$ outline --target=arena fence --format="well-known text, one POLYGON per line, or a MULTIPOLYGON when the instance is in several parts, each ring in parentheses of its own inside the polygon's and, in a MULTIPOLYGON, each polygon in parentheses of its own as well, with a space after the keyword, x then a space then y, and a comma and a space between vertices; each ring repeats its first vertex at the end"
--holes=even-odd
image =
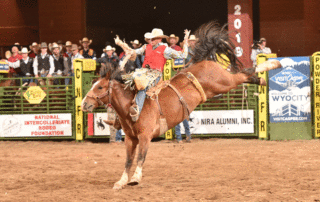
MULTIPOLYGON (((282 58, 275 58, 280 61, 284 59, 289 61, 293 60, 292 66, 268 72, 259 73, 258 77, 263 77, 267 82, 267 86, 249 85, 245 84, 219 97, 211 99, 197 107, 190 117, 191 133, 195 136, 213 137, 218 136, 223 137, 236 136, 257 137, 261 139, 307 139, 320 138, 320 51, 309 57, 309 63, 298 57, 282 58), (306 103, 299 104, 291 103, 287 104, 275 113, 272 108, 280 103, 275 102, 274 86, 276 82, 281 86, 291 87, 303 85, 305 91, 310 90, 309 94, 300 96, 306 96, 306 103), (293 77, 294 82, 284 76, 289 74, 293 77), (303 68, 295 66, 296 62, 305 66, 303 68), (309 73, 302 69, 310 69, 309 73), (305 121, 291 121, 300 119, 305 121), (296 82, 303 77, 300 83, 296 82)), ((74 62, 74 77, 34 78, 1 78, 2 82, 9 80, 19 84, 23 84, 23 79, 31 79, 40 83, 40 78, 44 83, 40 87, 30 86, 12 86, 0 87, 0 140, 10 139, 75 139, 79 141, 92 138, 109 138, 108 133, 102 130, 97 134, 97 125, 106 117, 106 109, 100 107, 91 114, 81 112, 81 103, 84 96, 91 88, 93 80, 97 78, 95 61, 88 59, 79 59, 74 62), (70 85, 65 85, 65 79, 71 79, 70 85)), ((181 61, 168 60, 163 74, 165 80, 169 79, 178 72, 182 65, 181 61)), ((170 130, 163 136, 167 139, 174 139, 174 130, 170 130)), ((269 55, 258 55, 258 64, 269 59, 269 55)), ((287 92, 285 99, 293 99, 296 92, 293 87, 291 94, 287 92)), ((108 129, 107 125, 103 123, 104 129, 108 129)), ((183 135, 183 127, 181 127, 183 135)))
POLYGON ((64 85, 66 79, 73 79, 73 77, 64 77, 40 78, 30 77, 30 78, 1 78, 2 83, 6 81, 13 84, 19 85, 21 87, 13 86, 0 87, 0 139, 75 139, 75 133, 72 129, 74 128, 75 111, 74 98, 74 84, 64 85), (42 86, 34 86, 22 85, 25 83, 25 79, 29 79, 36 83, 42 82, 42 86))

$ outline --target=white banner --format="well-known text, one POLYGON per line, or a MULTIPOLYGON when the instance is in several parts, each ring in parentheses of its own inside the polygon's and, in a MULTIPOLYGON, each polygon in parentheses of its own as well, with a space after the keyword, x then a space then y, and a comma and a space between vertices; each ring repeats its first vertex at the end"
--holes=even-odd
POLYGON ((35 137, 68 136, 72 136, 72 121, 71 114, 34 114, 30 115, 0 115, 0 137, 35 137))
MULTIPOLYGON (((213 111, 194 111, 190 114, 190 118, 189 125, 191 134, 219 134, 236 133, 234 134, 241 133, 254 133, 254 110, 215 110, 213 111)), ((180 122, 181 130, 181 134, 185 134, 184 126, 180 122)))

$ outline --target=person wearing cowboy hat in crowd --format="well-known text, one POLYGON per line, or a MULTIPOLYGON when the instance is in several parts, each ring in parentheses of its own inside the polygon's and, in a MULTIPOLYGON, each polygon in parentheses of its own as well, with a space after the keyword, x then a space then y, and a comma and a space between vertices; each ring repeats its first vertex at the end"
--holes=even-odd
MULTIPOLYGON (((50 47, 50 49, 53 54, 54 55, 52 55, 54 59, 55 73, 54 71, 55 76, 62 76, 63 71, 64 73, 65 68, 64 64, 64 60, 63 55, 59 52, 63 49, 57 43, 53 43, 50 47)), ((57 79, 55 79, 54 82, 54 84, 59 84, 59 80, 57 79)))
POLYGON ((170 48, 175 49, 173 50, 181 51, 182 49, 180 46, 176 45, 178 42, 179 41, 179 37, 174 35, 175 34, 171 34, 167 40, 168 43, 170 48))
POLYGON ((194 36, 196 35, 190 35, 189 41, 188 54, 187 58, 185 60, 185 64, 187 64, 188 66, 188 64, 193 56, 194 56, 195 46, 197 40, 199 40, 194 36))
MULTIPOLYGON (((19 70, 18 76, 23 78, 27 77, 31 77, 32 72, 33 58, 29 57, 28 54, 29 53, 31 52, 25 47, 23 47, 21 51, 22 59, 15 62, 8 62, 10 67, 16 68, 14 69, 20 68, 20 72, 19 70)), ((22 79, 22 81, 23 83, 28 82, 26 83, 33 82, 33 79, 29 80, 30 79, 22 79)))
POLYGON ((71 41, 67 41, 65 45, 66 52, 63 53, 64 63, 65 70, 64 71, 64 75, 69 75, 67 74, 71 75, 68 73, 71 73, 71 68, 72 64, 71 63, 72 51, 71 49, 72 43, 71 41))
MULTIPOLYGON (((162 29, 154 28, 150 34, 145 35, 145 38, 149 38, 151 40, 150 44, 142 46, 141 48, 134 50, 137 55, 141 55, 145 54, 145 58, 144 62, 142 66, 144 68, 148 68, 150 73, 154 74, 157 78, 155 79, 154 86, 158 83, 162 76, 163 69, 167 59, 178 59, 187 57, 188 49, 188 40, 190 31, 186 30, 184 31, 185 35, 185 41, 184 46, 182 51, 177 51, 173 49, 168 47, 166 43, 162 43, 162 38, 168 38, 168 36, 164 35, 162 29)), ((148 88, 138 91, 136 96, 135 103, 130 108, 130 114, 132 118, 132 121, 136 122, 138 119, 142 110, 146 96, 146 91, 149 89, 148 88)), ((119 39, 117 37, 116 41, 119 39)))
MULTIPOLYGON (((137 49, 141 47, 142 44, 136 39, 136 40, 130 42, 132 45, 133 49, 137 49)), ((141 68, 142 66, 141 59, 141 55, 139 55, 138 57, 137 55, 135 62, 137 66, 137 68, 141 68)))
POLYGON ((114 50, 114 48, 109 45, 104 49, 103 48, 103 52, 107 53, 103 56, 105 57, 98 58, 96 61, 99 63, 106 63, 106 62, 118 64, 119 62, 119 58, 115 55, 113 54, 114 50))
POLYGON ((83 39, 79 41, 80 43, 81 45, 82 43, 83 49, 79 52, 84 58, 88 58, 96 60, 96 54, 94 50, 89 48, 89 46, 92 42, 92 40, 89 41, 87 37, 84 37, 83 39))
MULTIPOLYGON (((71 69, 70 67, 68 74, 67 72, 67 76, 74 76, 73 61, 76 59, 84 59, 84 58, 79 52, 80 47, 76 44, 72 44, 71 48, 72 52, 71 61, 71 69)), ((65 85, 69 85, 70 81, 70 78, 66 78, 65 81, 65 85)))
POLYGON ((64 45, 62 41, 63 40, 58 40, 57 43, 60 48, 61 48, 60 53, 61 54, 63 55, 64 53, 64 45))
POLYGON ((38 53, 39 53, 39 44, 38 46, 37 42, 33 42, 32 45, 29 46, 29 47, 31 51, 29 54, 29 57, 34 58, 35 58, 38 53))
MULTIPOLYGON (((20 49, 21 51, 21 45, 20 47, 19 43, 15 43, 11 48, 12 55, 11 56, 8 60, 8 62, 14 63, 15 62, 22 59, 22 55, 19 54, 20 49)), ((15 75, 16 77, 16 73, 17 74, 19 70, 14 68, 9 65, 9 73, 11 73, 15 75)))
POLYGON ((54 60, 52 56, 48 54, 48 47, 46 42, 42 42, 40 46, 41 51, 40 54, 37 55, 34 60, 33 67, 35 77, 39 77, 39 72, 41 77, 52 77, 52 75, 54 72, 55 71, 54 60), (40 69, 40 73, 39 71, 40 69))

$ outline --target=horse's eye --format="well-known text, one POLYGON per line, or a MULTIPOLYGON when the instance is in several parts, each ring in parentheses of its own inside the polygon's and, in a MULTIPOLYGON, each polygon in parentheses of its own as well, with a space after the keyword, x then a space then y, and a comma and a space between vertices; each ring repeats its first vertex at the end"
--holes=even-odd
POLYGON ((98 89, 100 89, 100 90, 104 88, 101 86, 99 86, 98 89))

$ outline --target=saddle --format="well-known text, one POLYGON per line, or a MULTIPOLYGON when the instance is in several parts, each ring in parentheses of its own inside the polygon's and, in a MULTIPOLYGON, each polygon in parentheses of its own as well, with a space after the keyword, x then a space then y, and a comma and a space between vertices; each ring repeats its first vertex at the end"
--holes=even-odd
MULTIPOLYGON (((161 107, 158 100, 158 96, 162 89, 169 87, 176 93, 183 107, 184 115, 184 119, 185 119, 189 120, 190 112, 188 105, 183 97, 177 89, 171 84, 170 85, 170 80, 166 80, 168 81, 161 81, 155 86, 149 89, 146 93, 149 98, 153 100, 156 100, 156 102, 158 106, 160 114, 160 135, 165 133, 168 129, 168 127, 166 119, 163 115, 161 107)), ((193 74, 189 72, 185 73, 183 72, 178 73, 186 76, 192 83, 200 93, 202 99, 202 103, 206 101, 207 99, 206 95, 201 85, 193 74)))

